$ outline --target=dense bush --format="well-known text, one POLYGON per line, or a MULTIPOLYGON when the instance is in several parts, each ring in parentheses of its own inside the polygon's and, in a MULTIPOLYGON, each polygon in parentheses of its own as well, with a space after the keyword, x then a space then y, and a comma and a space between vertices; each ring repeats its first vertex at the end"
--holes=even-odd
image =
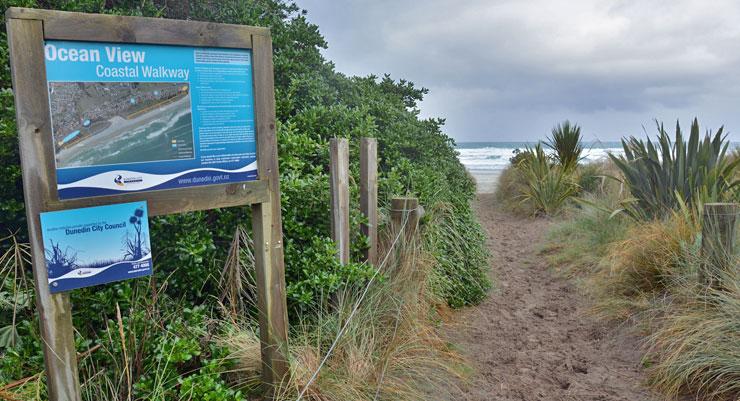
MULTIPOLYGON (((388 76, 346 77, 320 54, 326 43, 317 26, 309 23, 303 10, 284 0, 167 2, 163 1, 100 0, 52 1, 17 0, 0 2, 3 9, 9 6, 28 6, 77 11, 180 18, 271 27, 273 40, 287 287, 290 312, 317 310, 327 295, 349 284, 364 282, 374 269, 358 262, 366 240, 357 233, 353 239, 352 263, 343 267, 336 260, 329 227, 328 140, 337 136, 351 139, 351 193, 356 204, 359 137, 378 138, 380 162, 380 198, 383 205, 395 195, 416 195, 427 208, 439 203, 450 210, 450 232, 438 233, 435 252, 435 278, 447 284, 437 287, 451 305, 464 305, 481 301, 489 285, 485 272, 487 264, 482 231, 469 207, 476 186, 457 159, 453 140, 442 132, 443 119, 420 119, 418 104, 428 90, 388 76), (463 246, 450 240, 471 239, 463 246)), ((216 309, 220 294, 219 276, 237 225, 251 220, 249 208, 232 208, 154 218, 151 222, 156 269, 151 281, 137 280, 72 292, 74 323, 79 332, 78 345, 81 351, 98 344, 115 342, 119 326, 127 337, 116 344, 148 338, 148 344, 130 344, 133 358, 141 364, 134 373, 136 397, 174 399, 184 391, 196 398, 206 388, 222 393, 220 373, 228 368, 216 362, 223 351, 202 338, 212 330, 206 317, 216 309), (101 338, 103 326, 111 336, 101 338), (123 314, 117 321, 117 306, 123 314)), ((26 229, 5 31, 0 36, 0 220, 3 234, 14 233, 23 242, 26 229)), ((26 291, 21 307, 12 307, 17 281, 5 277, 0 292, 0 334, 7 332, 24 341, 0 347, 0 383, 19 379, 43 370, 31 290, 26 291)), ((98 377, 107 378, 122 372, 111 354, 109 359, 93 355, 89 362, 110 372, 98 377)), ((356 233, 362 219, 355 206, 350 221, 356 233)), ((19 280, 30 277, 28 261, 21 265, 19 280)), ((127 386, 119 382, 102 384, 120 393, 127 386)), ((237 399, 241 395, 224 390, 220 400, 237 399)), ((2 251, 17 249, 2 241, 2 251)), ((108 344, 114 355, 120 356, 115 345, 108 344)), ((93 394, 89 399, 103 399, 93 394)))

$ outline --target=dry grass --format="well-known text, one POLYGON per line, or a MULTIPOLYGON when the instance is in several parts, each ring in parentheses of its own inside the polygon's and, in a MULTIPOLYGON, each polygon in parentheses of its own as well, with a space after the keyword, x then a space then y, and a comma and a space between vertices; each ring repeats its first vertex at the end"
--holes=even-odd
POLYGON ((625 240, 616 242, 612 247, 609 256, 609 269, 604 271, 604 276, 600 278, 613 291, 627 296, 643 292, 659 292, 664 290, 671 277, 675 276, 676 272, 687 245, 693 242, 697 231, 693 224, 680 217, 675 217, 665 221, 654 221, 628 229, 625 240))
POLYGON ((660 326, 650 338, 650 358, 656 362, 650 369, 650 385, 673 399, 687 392, 695 394, 697 398, 709 400, 740 400, 740 281, 736 275, 732 279, 725 282, 731 285, 724 292, 697 286, 682 287, 684 292, 665 312, 659 322, 660 326))
POLYGON ((522 171, 510 164, 502 173, 497 184, 495 194, 496 201, 501 208, 516 215, 529 217, 535 215, 536 209, 533 203, 525 198, 524 195, 528 189, 526 177, 522 171))
MULTIPOLYGON (((303 400, 318 401, 406 400, 421 401, 454 391, 464 366, 460 357, 452 351, 444 340, 439 337, 431 319, 437 301, 427 289, 427 282, 434 260, 422 248, 417 236, 407 238, 400 236, 395 247, 386 246, 380 255, 387 255, 387 262, 382 265, 382 277, 374 281, 362 299, 364 288, 347 288, 335 297, 326 309, 292 327, 290 350, 290 378, 273 390, 277 400, 295 400, 303 391, 303 400), (324 358, 331 349, 323 365, 324 358)), ((244 327, 230 331, 221 341, 239 362, 242 377, 256 377, 259 373, 259 343, 254 328, 244 327)), ((391 244, 396 237, 387 234, 385 244, 391 244)))

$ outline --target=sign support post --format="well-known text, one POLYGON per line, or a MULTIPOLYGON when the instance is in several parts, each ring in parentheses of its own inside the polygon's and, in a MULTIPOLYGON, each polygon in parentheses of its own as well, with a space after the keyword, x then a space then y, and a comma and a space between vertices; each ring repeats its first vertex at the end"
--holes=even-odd
MULTIPOLYGON (((251 205, 255 247, 263 368, 262 375, 268 388, 284 379, 288 371, 287 354, 287 323, 279 176, 277 152, 272 46, 269 29, 263 28, 202 22, 75 13, 10 7, 6 14, 22 169, 23 183, 36 293, 44 351, 49 397, 53 401, 77 401, 81 399, 71 308, 68 293, 50 293, 39 215, 44 212, 138 201, 147 201, 150 216, 227 207, 251 205), (160 189, 114 190, 104 194, 85 197, 59 196, 55 148, 65 144, 54 137, 45 59, 45 42, 51 40, 93 43, 106 42, 127 45, 167 45, 225 49, 226 54, 234 49, 251 50, 252 86, 254 97, 254 131, 257 173, 244 181, 171 186, 160 189)), ((86 137, 77 132, 70 143, 82 142, 86 137)), ((222 62, 214 52, 213 58, 201 60, 222 62)), ((118 185, 129 184, 117 177, 114 181, 118 185)))
POLYGON ((36 293, 36 306, 39 314, 49 395, 49 400, 80 401, 80 390, 70 301, 68 293, 51 294, 48 285, 45 256, 39 216, 44 209, 43 200, 51 198, 51 192, 55 185, 47 180, 48 176, 39 172, 49 168, 49 141, 44 140, 45 135, 50 137, 48 121, 48 105, 44 103, 46 88, 45 71, 42 63, 35 60, 43 60, 43 29, 41 20, 9 19, 7 23, 10 52, 14 55, 12 77, 16 101, 16 111, 25 203, 36 293))
POLYGON ((273 61, 271 39, 267 36, 253 36, 253 45, 255 68, 255 97, 263 100, 256 103, 256 110, 258 138, 258 169, 261 173, 261 178, 267 180, 270 197, 267 202, 257 203, 252 206, 253 229, 255 233, 256 261, 255 265, 258 284, 258 302, 260 310, 260 336, 262 347, 262 359, 263 363, 262 376, 265 383, 278 383, 288 374, 288 327, 282 224, 275 110, 273 61))

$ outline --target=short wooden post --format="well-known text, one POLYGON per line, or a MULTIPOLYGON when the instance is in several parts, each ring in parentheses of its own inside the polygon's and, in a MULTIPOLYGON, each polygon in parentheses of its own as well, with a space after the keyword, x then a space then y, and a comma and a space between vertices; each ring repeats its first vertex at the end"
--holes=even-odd
POLYGON ((418 199, 410 197, 400 197, 392 199, 390 212, 392 224, 396 229, 400 229, 402 226, 406 237, 410 237, 417 229, 421 214, 418 199))
POLYGON ((704 259, 701 265, 700 280, 710 287, 718 289, 721 285, 721 278, 731 269, 735 268, 733 261, 735 253, 736 226, 737 216, 740 211, 740 205, 733 203, 710 203, 705 205, 702 224, 702 255, 704 259))
POLYGON ((377 205, 378 201, 377 196, 377 171, 378 167, 377 152, 377 140, 374 138, 361 138, 360 149, 360 203, 361 211, 367 220, 367 224, 362 224, 361 229, 362 233, 368 238, 368 248, 364 254, 364 259, 371 264, 377 264, 378 241, 378 218, 377 205))
POLYGON ((330 140, 330 179, 331 201, 331 219, 332 237, 336 244, 337 250, 337 257, 342 264, 348 264, 350 260, 349 217, 349 153, 348 140, 345 138, 334 138, 330 140))

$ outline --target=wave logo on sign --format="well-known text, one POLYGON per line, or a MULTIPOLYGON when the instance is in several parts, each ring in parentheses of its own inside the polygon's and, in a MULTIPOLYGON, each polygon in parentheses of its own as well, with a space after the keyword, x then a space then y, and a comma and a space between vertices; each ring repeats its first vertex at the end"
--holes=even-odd
POLYGON ((135 183, 139 183, 143 182, 143 178, 141 177, 125 177, 125 178, 121 175, 119 174, 114 177, 113 182, 118 186, 123 187, 127 184, 135 183))

